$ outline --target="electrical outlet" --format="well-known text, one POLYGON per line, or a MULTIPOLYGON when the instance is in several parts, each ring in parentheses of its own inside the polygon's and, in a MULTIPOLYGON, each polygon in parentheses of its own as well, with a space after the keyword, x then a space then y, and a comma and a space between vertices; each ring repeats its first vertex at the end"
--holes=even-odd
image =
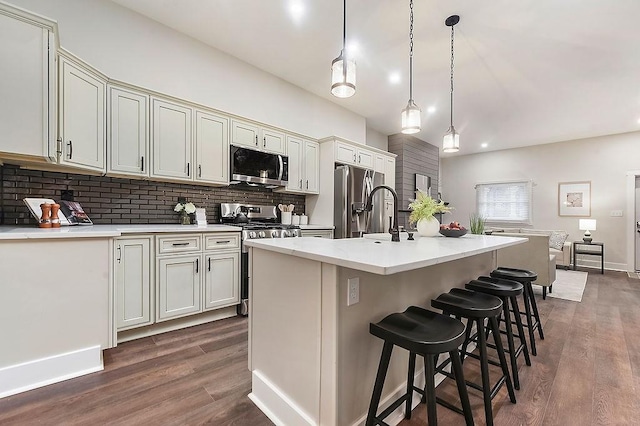
POLYGON ((348 280, 348 289, 347 302, 347 306, 353 305, 359 302, 359 278, 352 278, 348 280))
POLYGON ((623 215, 623 211, 621 210, 613 210, 610 212, 610 216, 613 217, 622 217, 623 215))

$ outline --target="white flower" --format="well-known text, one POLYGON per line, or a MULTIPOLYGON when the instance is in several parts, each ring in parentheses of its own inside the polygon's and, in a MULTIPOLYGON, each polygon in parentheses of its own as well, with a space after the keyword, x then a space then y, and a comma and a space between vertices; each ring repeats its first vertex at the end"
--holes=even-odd
POLYGON ((187 214, 192 214, 196 212, 196 208, 194 204, 190 202, 189 202, 184 205, 184 208, 187 214))
POLYGON ((179 212, 183 210, 184 206, 182 203, 177 203, 175 207, 174 206, 174 211, 177 212, 179 212))

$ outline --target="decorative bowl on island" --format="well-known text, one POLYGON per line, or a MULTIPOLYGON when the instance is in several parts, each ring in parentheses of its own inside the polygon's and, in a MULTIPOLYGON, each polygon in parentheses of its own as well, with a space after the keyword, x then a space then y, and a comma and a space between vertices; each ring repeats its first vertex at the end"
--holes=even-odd
POLYGON ((457 222, 452 222, 447 225, 444 224, 440 226, 439 233, 446 237, 451 237, 455 238, 460 237, 467 234, 468 230, 462 226, 457 222))

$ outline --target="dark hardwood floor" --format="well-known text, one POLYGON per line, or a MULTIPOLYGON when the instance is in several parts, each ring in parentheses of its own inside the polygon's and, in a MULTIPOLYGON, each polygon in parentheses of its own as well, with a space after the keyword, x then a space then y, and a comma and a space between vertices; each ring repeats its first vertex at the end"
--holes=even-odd
MULTIPOLYGON (((247 320, 239 317, 125 343, 105 352, 105 370, 0 400, 0 425, 194 425, 198 424, 256 426, 272 424, 246 396, 250 391, 250 374, 247 368, 247 320)), ((520 362, 521 390, 516 392, 518 404, 511 404, 503 388, 493 401, 495 425, 631 425, 640 422, 640 398, 636 397, 640 382, 640 280, 627 278, 626 273, 608 272, 604 276, 590 270, 587 286, 581 303, 549 298, 539 303, 546 339, 538 342, 538 357, 532 357, 533 366, 529 367, 520 362)), ((462 425, 463 417, 438 406, 439 425, 462 425)), ((478 392, 470 390, 476 425, 484 424, 483 404, 478 392)), ((412 420, 401 422, 402 426, 425 425, 426 406, 420 404, 414 411, 412 420)), ((457 402, 455 387, 448 380, 437 389, 440 395, 457 402)), ((478 377, 477 364, 470 359, 465 365, 465 373, 471 380, 478 377)))

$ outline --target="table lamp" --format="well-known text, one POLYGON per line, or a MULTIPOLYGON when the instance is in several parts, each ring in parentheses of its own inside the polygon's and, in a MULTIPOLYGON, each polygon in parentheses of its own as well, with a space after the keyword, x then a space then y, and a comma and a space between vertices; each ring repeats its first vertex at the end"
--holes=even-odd
POLYGON ((592 239, 590 231, 592 230, 596 230, 596 220, 594 219, 580 219, 579 222, 579 229, 585 231, 583 238, 584 243, 591 243, 592 239))

